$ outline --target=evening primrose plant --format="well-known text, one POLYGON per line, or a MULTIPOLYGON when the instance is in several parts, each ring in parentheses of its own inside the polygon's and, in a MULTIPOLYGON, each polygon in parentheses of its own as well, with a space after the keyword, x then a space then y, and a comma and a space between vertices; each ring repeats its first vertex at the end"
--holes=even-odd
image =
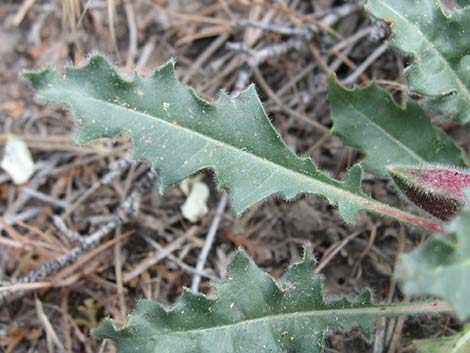
POLYGON ((234 99, 222 91, 215 102, 206 101, 176 80, 172 61, 156 69, 151 77, 127 80, 100 54, 93 55, 85 67, 68 67, 64 76, 50 69, 25 74, 41 99, 67 105, 79 123, 78 144, 101 138, 111 138, 125 131, 133 142, 132 159, 148 160, 159 175, 160 192, 203 169, 213 170, 218 188, 227 190, 234 211, 239 213, 272 195, 280 195, 288 201, 304 194, 319 195, 336 207, 345 222, 354 223, 357 211, 365 211, 393 219, 434 234, 413 252, 403 257, 396 274, 406 294, 439 297, 436 301, 374 305, 369 289, 355 298, 332 300, 323 296, 323 278, 312 271, 315 261, 307 248, 302 260, 289 269, 284 280, 278 282, 258 268, 242 249, 237 252, 228 268, 227 279, 216 287, 216 294, 212 298, 186 289, 171 309, 152 301, 141 301, 123 328, 117 328, 111 320, 106 320, 94 331, 95 337, 112 339, 119 353, 274 352, 319 353, 323 351, 324 337, 332 330, 358 326, 366 337, 370 338, 375 317, 451 312, 464 321, 470 315, 470 270, 470 208, 467 204, 470 181, 467 156, 459 145, 441 129, 431 123, 428 112, 433 111, 461 124, 470 122, 470 9, 465 7, 446 14, 436 0, 369 0, 365 9, 372 15, 389 23, 392 31, 389 45, 413 58, 405 73, 412 94, 425 98, 418 101, 408 98, 404 106, 398 105, 389 94, 375 84, 350 90, 344 87, 332 76, 329 82, 329 94, 334 124, 332 130, 344 143, 363 152, 365 157, 361 163, 353 166, 342 180, 335 179, 319 170, 310 158, 299 157, 288 148, 269 120, 254 87, 250 86, 234 99), (381 177, 390 177, 409 199, 429 214, 406 212, 373 199, 362 191, 361 181, 363 170, 381 177))

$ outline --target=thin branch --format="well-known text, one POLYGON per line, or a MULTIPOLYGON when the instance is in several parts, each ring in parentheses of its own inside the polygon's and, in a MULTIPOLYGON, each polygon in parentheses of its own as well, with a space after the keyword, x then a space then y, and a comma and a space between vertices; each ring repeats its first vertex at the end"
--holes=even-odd
POLYGON ((263 30, 269 32, 285 35, 294 36, 307 37, 312 35, 312 33, 318 32, 318 27, 314 25, 307 26, 302 28, 296 28, 288 26, 279 25, 275 25, 258 21, 246 19, 240 19, 242 20, 235 21, 232 25, 236 28, 242 28, 249 27, 258 28, 263 30))
POLYGON ((357 67, 355 71, 342 81, 342 83, 346 85, 355 82, 359 76, 361 76, 370 65, 376 61, 379 57, 385 53, 388 48, 388 43, 384 43, 375 50, 362 64, 357 67))
POLYGON ((278 57, 292 50, 299 50, 305 46, 306 41, 310 40, 312 37, 307 35, 301 38, 292 38, 281 43, 271 45, 266 47, 259 50, 254 50, 247 47, 242 43, 236 43, 230 42, 225 45, 230 50, 241 52, 250 57, 247 60, 248 64, 253 68, 257 67, 269 59, 278 57))
POLYGON ((203 248, 199 256, 196 267, 196 272, 192 280, 191 289, 194 291, 198 291, 201 278, 200 272, 202 272, 204 268, 209 253, 213 243, 224 211, 228 200, 228 196, 226 192, 223 192, 216 210, 216 213, 214 218, 209 229, 203 248))
MULTIPOLYGON (((71 263, 73 263, 86 253, 96 247, 103 238, 119 226, 129 222, 132 219, 136 217, 140 207, 140 200, 141 196, 150 190, 156 178, 156 173, 152 170, 148 170, 140 179, 131 193, 117 209, 110 220, 94 233, 79 240, 79 244, 67 253, 56 259, 46 262, 30 273, 27 276, 21 277, 13 281, 3 281, 2 286, 10 286, 16 284, 32 283, 37 282, 53 274, 57 273, 71 263)), ((0 292, 0 303, 6 300, 14 294, 18 295, 24 293, 24 289, 19 291, 4 291, 0 292)), ((79 235, 75 234, 67 230, 64 234, 68 237, 78 240, 79 235)), ((60 226, 57 228, 63 228, 64 225, 56 222, 60 226)))

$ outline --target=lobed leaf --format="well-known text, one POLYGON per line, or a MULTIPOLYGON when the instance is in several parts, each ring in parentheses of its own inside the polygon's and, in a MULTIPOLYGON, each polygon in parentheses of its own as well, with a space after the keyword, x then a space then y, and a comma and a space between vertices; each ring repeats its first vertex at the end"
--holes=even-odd
POLYGON ((383 314, 385 307, 379 308, 370 304, 370 292, 366 291, 353 302, 345 299, 332 301, 325 300, 323 296, 323 279, 312 271, 313 259, 306 250, 303 260, 290 268, 285 282, 278 284, 267 274, 258 268, 244 251, 238 251, 228 268, 227 280, 216 288, 217 296, 211 297, 185 290, 175 305, 169 310, 156 302, 146 301, 139 302, 137 312, 129 317, 124 328, 120 329, 115 328, 111 320, 106 320, 93 333, 99 338, 109 338, 116 344, 118 353, 201 353, 277 352, 322 353, 325 334, 333 328, 348 328, 357 323, 366 336, 370 337, 372 318, 383 314))
POLYGON ((276 132, 265 112, 253 85, 233 99, 223 92, 214 103, 207 102, 176 80, 173 73, 174 66, 171 62, 157 69, 151 78, 137 76, 131 81, 123 79, 113 67, 101 55, 94 55, 87 66, 80 68, 67 68, 65 77, 50 69, 25 74, 32 83, 40 98, 68 105, 81 124, 77 142, 82 143, 104 137, 113 137, 121 132, 127 132, 133 141, 132 158, 137 159, 147 159, 158 172, 160 191, 202 169, 210 168, 214 171, 220 187, 228 190, 232 205, 237 212, 241 212, 255 203, 273 194, 283 194, 288 200, 304 193, 320 194, 339 207, 339 212, 346 221, 353 222, 357 211, 365 209, 379 214, 383 214, 430 229, 442 230, 440 225, 384 205, 366 196, 361 190, 361 167, 352 168, 343 182, 336 180, 321 172, 310 158, 300 158, 291 151, 276 132))
POLYGON ((398 106, 387 92, 374 84, 363 88, 347 89, 331 77, 329 81, 329 98, 332 108, 334 125, 331 132, 338 136, 344 144, 357 148, 367 155, 361 163, 366 171, 381 176, 387 176, 387 166, 391 164, 404 164, 447 163, 462 166, 466 164, 466 158, 462 149, 442 130, 433 126, 425 112, 414 101, 408 100, 405 110, 398 106))
POLYGON ((434 110, 453 115, 456 120, 462 123, 470 122, 470 40, 470 8, 454 10, 450 15, 446 15, 437 0, 415 0, 411 2, 407 0, 368 0, 366 8, 373 16, 385 20, 390 24, 393 33, 390 39, 390 44, 394 47, 413 56, 413 63, 406 68, 405 72, 411 91, 425 96, 432 97, 429 101, 429 107, 434 110))
MULTIPOLYGON (((470 317, 470 275, 469 267, 470 261, 470 206, 467 205, 446 228, 450 235, 446 237, 437 234, 409 254, 403 256, 401 263, 397 269, 397 278, 401 280, 403 285, 403 291, 408 295, 431 295, 443 298, 453 307, 458 317, 463 320, 470 317)), ((470 196, 467 192, 467 201, 470 196)))
POLYGON ((463 331, 455 335, 451 336, 445 336, 443 337, 414 340, 413 342, 416 347, 418 353, 430 353, 428 352, 437 353, 470 353, 470 326, 466 325, 463 331))
POLYGON ((450 312, 449 307, 443 303, 422 303, 375 305, 371 304, 371 292, 366 290, 354 300, 342 299, 333 300, 323 298, 323 278, 311 270, 315 262, 308 251, 304 251, 303 259, 288 270, 285 280, 276 283, 271 276, 259 269, 243 250, 237 252, 227 270, 227 279, 215 288, 216 295, 211 297, 185 290, 172 308, 166 308, 157 302, 147 301, 139 301, 136 312, 128 317, 127 324, 123 328, 117 329, 111 320, 105 320, 93 333, 99 338, 109 338, 115 343, 118 353, 235 353, 248 352, 271 353, 323 353, 324 337, 331 331, 337 329, 348 329, 354 326, 359 326, 366 338, 370 339, 373 322, 376 317, 417 314, 450 312))
POLYGON ((434 216, 438 218, 446 221, 450 219, 462 208, 466 201, 464 194, 464 189, 470 189, 470 171, 453 167, 429 165, 423 166, 391 166, 387 168, 389 172, 396 184, 405 195, 414 203, 434 216))

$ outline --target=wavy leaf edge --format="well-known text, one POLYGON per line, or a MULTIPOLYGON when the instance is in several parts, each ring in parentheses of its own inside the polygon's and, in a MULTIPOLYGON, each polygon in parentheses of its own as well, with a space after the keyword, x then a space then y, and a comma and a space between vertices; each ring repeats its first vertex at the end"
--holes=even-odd
POLYGON ((209 169, 213 171, 217 182, 217 188, 227 190, 233 208, 237 214, 269 197, 281 195, 286 200, 292 200, 304 195, 316 195, 328 200, 331 205, 337 206, 340 216, 348 223, 355 223, 358 211, 365 210, 433 231, 443 232, 442 224, 433 219, 426 219, 389 206, 367 196, 362 189, 362 168, 357 164, 351 167, 341 182, 319 169, 311 158, 298 156, 287 145, 275 129, 264 109, 253 84, 234 99, 222 90, 214 104, 197 96, 193 90, 178 82, 174 74, 174 60, 159 67, 150 78, 134 74, 133 81, 126 80, 102 54, 94 54, 84 66, 67 68, 64 76, 49 67, 38 72, 31 71, 23 73, 30 81, 38 96, 46 101, 65 104, 79 123, 78 142, 83 143, 102 138, 112 138, 125 131, 133 140, 131 155, 132 159, 149 160, 153 168, 158 171, 159 189, 161 193, 168 187, 202 170, 209 169))
MULTIPOLYGON (((188 311, 191 304, 196 302, 206 308, 206 314, 219 311, 215 307, 219 305, 224 305, 224 287, 229 288, 239 281, 243 283, 242 276, 257 278, 258 282, 249 282, 264 287, 270 287, 279 301, 289 298, 293 301, 299 299, 306 303, 307 298, 295 298, 295 296, 304 294, 302 286, 307 279, 299 277, 309 276, 311 288, 305 288, 306 291, 313 291, 310 305, 319 307, 305 310, 306 315, 316 313, 326 321, 318 325, 325 326, 320 334, 321 342, 310 342, 315 348, 314 352, 320 352, 323 346, 324 338, 331 332, 349 330, 355 327, 360 328, 366 339, 371 340, 373 327, 370 319, 367 315, 348 313, 348 309, 368 308, 372 306, 372 291, 366 289, 353 300, 349 297, 324 299, 323 290, 323 277, 312 271, 316 261, 312 255, 310 247, 305 247, 302 260, 289 267, 283 281, 277 281, 270 275, 259 268, 243 249, 237 250, 228 267, 226 280, 215 286, 215 295, 209 296, 185 288, 176 303, 168 307, 164 306, 157 302, 144 300, 139 301, 135 313, 128 317, 127 324, 122 327, 118 328, 111 319, 105 319, 93 333, 99 339, 107 338, 113 340, 119 347, 122 342, 138 332, 141 318, 147 323, 153 318, 150 311, 157 312, 165 318, 173 320, 177 317, 181 320, 188 311), (267 283, 259 283, 260 280, 267 283), (344 316, 341 310, 345 311, 344 316), (244 272, 239 269, 244 268, 244 272), (352 316, 349 320, 348 315, 352 316)), ((289 311, 285 313, 272 314, 258 317, 209 328, 193 328, 195 332, 201 331, 230 329, 231 326, 256 324, 256 320, 275 320, 276 316, 286 316, 299 317, 303 311, 289 311)), ((178 332, 168 332, 155 335, 156 340, 166 335, 178 334, 178 332)), ((292 345, 297 338, 294 332, 283 332, 281 335, 292 334, 292 345)), ((229 308, 236 307, 241 303, 237 303, 235 298, 229 308)), ((186 335, 191 335, 191 330, 180 330, 186 335)), ((141 339, 150 339, 151 335, 147 335, 141 339)), ((242 302, 248 298, 240 298, 242 302)), ((298 339, 303 339, 300 334, 298 339)))
MULTIPOLYGON (((118 71, 102 53, 94 52, 81 66, 65 66, 65 75, 60 75, 57 71, 50 67, 37 70, 25 70, 22 75, 28 79, 36 90, 43 88, 41 81, 47 81, 46 77, 56 79, 64 79, 74 72, 87 69, 96 62, 106 65, 113 71, 112 75, 126 84, 133 84, 141 80, 151 79, 162 75, 169 75, 175 84, 190 91, 191 95, 202 105, 210 109, 215 109, 226 100, 235 100, 256 99, 258 104, 262 107, 262 103, 259 98, 254 82, 247 87, 235 98, 230 97, 222 88, 214 101, 209 101, 200 97, 192 87, 181 84, 174 75, 176 62, 173 58, 156 68, 152 76, 144 77, 134 71, 132 78, 127 78, 118 71)), ((87 136, 83 129, 83 118, 73 105, 58 99, 43 98, 39 95, 42 101, 66 105, 76 119, 79 128, 76 140, 77 144, 85 144, 96 140, 108 138, 113 139, 125 132, 131 141, 131 159, 150 162, 153 169, 158 172, 159 190, 162 195, 167 188, 176 184, 185 178, 179 179, 166 183, 158 165, 147 159, 136 155, 136 149, 135 138, 129 133, 123 129, 115 132, 114 136, 87 136)), ((361 189, 362 169, 361 165, 355 165, 348 172, 342 181, 330 178, 338 186, 343 185, 352 188, 362 196, 366 196, 361 189)), ((240 208, 233 202, 231 190, 228 185, 220 180, 218 170, 213 166, 207 165, 197 169, 191 175, 199 173, 205 170, 210 170, 215 175, 217 190, 226 190, 236 213, 240 214, 247 208, 262 202, 263 198, 246 207, 240 208)), ((310 157, 303 157, 295 154, 281 137, 280 142, 293 154, 301 160, 310 164, 313 170, 320 173, 329 178, 328 172, 321 171, 310 157)), ((312 195, 309 191, 299 192, 294 195, 286 195, 283 191, 278 191, 267 197, 279 197, 287 201, 292 201, 303 196, 312 195)), ((347 223, 354 223, 355 214, 358 210, 350 211, 339 205, 338 209, 347 223)), ((314 195, 325 199, 337 207, 339 202, 333 201, 323 194, 319 193, 314 195)), ((278 133, 271 121, 263 109, 263 113, 269 123, 269 127, 278 133)))
POLYGON ((408 98, 404 107, 398 104, 391 94, 374 82, 364 86, 355 86, 350 89, 341 84, 337 79, 335 75, 331 75, 328 84, 328 94, 332 110, 332 116, 333 124, 331 133, 339 137, 343 143, 360 151, 366 156, 360 163, 365 171, 382 177, 388 176, 387 165, 406 164, 414 164, 419 165, 445 162, 459 166, 467 166, 468 162, 464 150, 449 136, 441 129, 433 125, 424 110, 412 99, 408 98), (411 133, 405 134, 400 130, 401 128, 412 131, 420 129, 423 134, 422 139, 418 142, 411 133), (380 131, 381 136, 385 136, 384 141, 379 141, 376 135, 371 142, 364 132, 375 132, 380 131), (372 113, 367 105, 380 105, 372 113), (356 130, 361 131, 360 135, 355 134, 356 130), (378 145, 383 146, 381 151, 378 145))
POLYGON ((470 96, 469 65, 470 59, 468 41, 466 47, 458 47, 457 43, 462 46, 465 42, 463 33, 470 33, 470 7, 456 8, 447 14, 444 10, 440 0, 422 0, 412 6, 420 6, 423 10, 417 15, 412 10, 404 14, 399 12, 397 8, 404 7, 396 0, 368 0, 364 7, 369 14, 388 23, 392 32, 389 42, 392 47, 413 58, 413 62, 404 69, 411 92, 428 98, 426 104, 429 109, 442 113, 448 113, 459 123, 470 123, 470 96), (400 38, 405 36, 397 28, 398 19, 403 20, 406 24, 415 26, 419 34, 428 45, 426 48, 413 44, 412 36, 408 33, 408 39, 400 38), (424 18, 431 17, 429 21, 443 28, 438 28, 429 39, 421 27, 423 24, 410 20, 407 16, 424 18), (449 42, 441 43, 444 39, 440 37, 445 29, 454 31, 449 34, 456 46, 455 52, 459 51, 462 55, 457 62, 453 62, 455 54, 449 54, 449 42), (424 52, 429 49, 434 53, 428 53, 426 57, 416 49, 418 47, 424 52), (463 38, 452 38, 455 33, 459 34, 463 38), (427 69, 420 68, 425 61, 427 69), (425 70, 435 70, 430 73, 424 74, 425 70), (440 82, 439 86, 434 85, 435 81, 440 82), (399 4, 394 7, 389 4, 399 4), (467 27, 463 27, 466 22, 467 27), (432 76, 433 80, 428 79, 432 76))

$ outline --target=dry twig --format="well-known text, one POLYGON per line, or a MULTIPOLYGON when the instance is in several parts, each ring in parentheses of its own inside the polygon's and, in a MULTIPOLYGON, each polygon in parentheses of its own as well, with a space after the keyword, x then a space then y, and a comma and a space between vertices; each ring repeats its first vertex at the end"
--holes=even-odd
MULTIPOLYGON (((155 171, 149 170, 140 179, 131 193, 122 203, 117 209, 109 221, 92 234, 88 236, 81 236, 71 231, 65 229, 65 226, 62 221, 55 220, 60 230, 65 231, 64 235, 71 240, 78 241, 78 245, 67 253, 56 259, 44 263, 25 277, 21 277, 13 281, 3 281, 2 286, 12 286, 16 284, 34 283, 60 271, 68 265, 74 262, 82 256, 97 246, 103 238, 113 230, 135 218, 139 212, 141 196, 150 190, 155 180, 156 176, 155 171)), ((24 289, 19 291, 4 291, 0 292, 0 302, 4 301, 14 294, 17 295, 24 293, 24 289)), ((104 177, 105 181, 110 178, 110 174, 116 172, 113 170, 104 177)))

